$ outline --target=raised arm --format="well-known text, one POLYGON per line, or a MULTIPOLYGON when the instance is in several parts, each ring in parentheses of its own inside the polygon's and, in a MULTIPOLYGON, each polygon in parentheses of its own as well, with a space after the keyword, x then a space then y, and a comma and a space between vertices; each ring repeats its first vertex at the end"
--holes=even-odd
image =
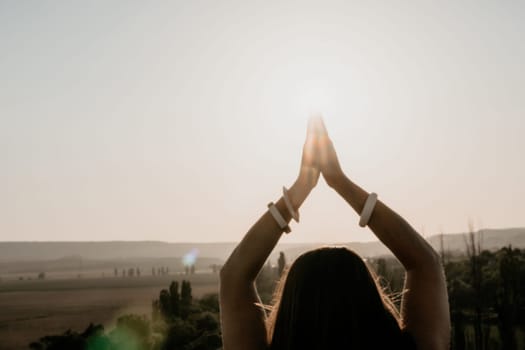
MULTIPOLYGON (((378 201, 368 223, 369 227, 380 240, 386 245, 405 267, 406 271, 405 292, 402 299, 401 312, 405 329, 409 331, 413 336, 419 349, 438 350, 449 349, 450 335, 450 321, 448 299, 445 276, 438 255, 432 247, 411 227, 409 223, 383 203, 378 201)), ((328 136, 322 120, 318 119, 316 123, 319 138, 320 158, 320 169, 328 185, 338 192, 355 211, 360 215, 368 197, 369 193, 348 179, 342 170, 332 143, 328 136)))
MULTIPOLYGON (((220 279, 220 299, 223 346, 224 350, 262 350, 268 347, 264 310, 260 306, 260 300, 255 287, 255 280, 260 270, 281 236, 283 231, 270 213, 266 211, 262 216, 250 229, 228 259, 221 270, 220 279)), ((295 210, 299 208, 318 181, 319 171, 314 162, 315 142, 315 137, 309 130, 306 142, 304 146, 301 167, 297 181, 293 184, 288 193, 292 205, 295 210)), ((291 215, 282 197, 275 205, 287 223, 291 220, 291 215)))

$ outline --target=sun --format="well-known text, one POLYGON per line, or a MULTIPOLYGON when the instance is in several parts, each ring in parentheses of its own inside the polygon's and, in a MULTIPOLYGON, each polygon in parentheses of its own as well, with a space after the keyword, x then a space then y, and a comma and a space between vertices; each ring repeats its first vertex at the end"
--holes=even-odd
POLYGON ((296 83, 294 89, 290 93, 290 108, 292 113, 298 121, 305 121, 310 117, 314 115, 322 115, 326 118, 335 113, 337 108, 336 93, 331 85, 318 79, 306 79, 296 83))

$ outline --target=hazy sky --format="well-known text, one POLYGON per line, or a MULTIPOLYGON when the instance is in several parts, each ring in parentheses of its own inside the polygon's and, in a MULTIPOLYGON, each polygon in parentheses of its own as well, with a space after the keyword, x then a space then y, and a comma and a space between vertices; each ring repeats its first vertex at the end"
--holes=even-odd
MULTIPOLYGON (((298 171, 307 117, 313 111, 323 112, 343 166, 352 179, 384 200, 425 234, 466 231, 469 219, 478 227, 525 227, 525 112, 525 10, 523 2, 489 1, 410 2, 292 1, 189 1, 0 1, 0 240, 114 240, 237 241, 265 209, 267 202, 278 199, 282 185, 291 185, 298 171)), ((283 241, 361 241, 375 239, 367 229, 357 228, 358 216, 322 180, 301 210, 301 224, 292 224, 293 232, 283 241)))

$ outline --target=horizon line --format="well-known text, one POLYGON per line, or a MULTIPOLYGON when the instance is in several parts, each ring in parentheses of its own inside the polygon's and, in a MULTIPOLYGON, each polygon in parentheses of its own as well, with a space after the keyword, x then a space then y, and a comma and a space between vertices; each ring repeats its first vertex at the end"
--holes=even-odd
MULTIPOLYGON (((7 241, 0 240, 0 244, 3 243, 154 243, 177 244, 225 244, 240 243, 237 241, 204 241, 200 242, 182 241, 143 240, 97 240, 93 241, 87 240, 35 240, 7 241)), ((289 242, 284 243, 280 242, 277 244, 337 244, 360 243, 366 243, 381 242, 377 237, 376 239, 365 241, 355 241, 323 242, 319 241, 289 242)), ((484 228, 473 231, 478 234, 481 231, 492 230, 490 231, 521 230, 525 230, 525 227, 507 227, 505 228, 484 228)), ((422 235, 425 239, 441 235, 448 236, 466 234, 470 232, 442 233, 438 233, 430 235, 422 235)))

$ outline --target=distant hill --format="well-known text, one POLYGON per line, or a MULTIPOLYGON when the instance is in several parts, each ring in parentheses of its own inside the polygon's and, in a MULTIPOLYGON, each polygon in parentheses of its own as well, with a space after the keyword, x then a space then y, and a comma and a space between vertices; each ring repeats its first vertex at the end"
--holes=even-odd
MULTIPOLYGON (((115 241, 113 242, 0 242, 0 265, 9 261, 44 261, 60 259, 66 257, 79 257, 90 260, 109 260, 151 258, 180 258, 192 250, 197 250, 199 258, 206 258, 212 261, 224 261, 229 255, 237 244, 232 242, 222 243, 172 243, 149 241, 133 242, 115 241)), ((482 248, 491 250, 510 245, 519 248, 525 248, 525 228, 511 228, 507 229, 490 229, 480 230, 482 239, 482 248)), ((365 257, 371 257, 388 254, 388 250, 381 242, 351 242, 344 244, 365 257)), ((284 251, 291 260, 304 251, 323 245, 323 244, 305 243, 301 244, 279 244, 271 258, 275 259, 279 251, 284 251)), ((465 232, 456 234, 445 234, 443 238, 445 249, 454 252, 465 251, 465 232)), ((439 234, 427 238, 434 248, 439 249, 440 243, 439 234)))
MULTIPOLYGON (((516 248, 525 249, 525 228, 509 228, 507 229, 484 229, 476 232, 476 235, 480 236, 482 249, 495 250, 505 246, 511 245, 516 248)), ((444 239, 443 239, 445 250, 454 252, 455 251, 465 252, 465 233, 459 233, 457 234, 450 234, 444 235, 444 239)), ((440 239, 439 235, 435 235, 428 238, 428 240, 434 248, 439 249, 440 243, 440 239)))
MULTIPOLYGON (((505 246, 511 245, 516 248, 525 249, 525 228, 510 228, 508 229, 485 229, 475 232, 476 236, 481 238, 481 242, 482 249, 495 250, 505 246)), ((379 240, 373 242, 350 242, 345 245, 364 257, 373 257, 392 254, 379 240)), ((456 233, 452 234, 443 234, 443 244, 445 251, 457 254, 465 253, 465 246, 466 233, 456 233)), ((304 244, 299 246, 289 247, 286 245, 282 245, 280 250, 284 251, 291 260, 305 251, 320 246, 313 244, 310 245, 304 244)), ((440 235, 435 235, 427 237, 427 241, 438 251, 440 250, 440 235)))

